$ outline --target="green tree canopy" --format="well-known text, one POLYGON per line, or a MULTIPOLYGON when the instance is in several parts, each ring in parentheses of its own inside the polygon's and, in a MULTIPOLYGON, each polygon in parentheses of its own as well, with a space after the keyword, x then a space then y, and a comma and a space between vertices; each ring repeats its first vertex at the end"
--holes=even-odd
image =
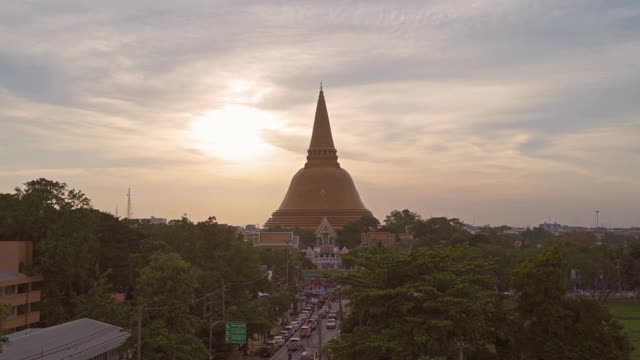
POLYGON ((341 246, 345 246, 350 249, 354 249, 360 245, 362 232, 375 231, 380 223, 374 216, 364 216, 357 220, 346 224, 342 229, 338 231, 338 242, 341 246))
POLYGON ((415 225, 417 221, 421 220, 421 216, 418 214, 407 209, 401 211, 397 210, 393 210, 390 214, 385 217, 384 221, 384 227, 389 231, 395 233, 404 233, 407 227, 410 227, 415 225))
POLYGON ((569 267, 566 257, 558 245, 552 245, 542 252, 528 258, 517 271, 514 284, 519 293, 517 300, 520 327, 514 335, 516 344, 522 359, 600 359, 621 360, 628 359, 631 349, 628 339, 622 331, 622 327, 611 316, 603 305, 592 299, 566 297, 569 281, 569 267))
POLYGON ((336 277, 339 282, 350 287, 348 292, 350 313, 343 323, 341 336, 332 346, 332 352, 342 359, 417 359, 423 356, 447 356, 454 341, 462 341, 471 346, 482 347, 488 340, 489 329, 488 314, 491 310, 495 294, 491 289, 495 281, 492 272, 493 265, 479 256, 472 248, 458 246, 454 247, 423 248, 409 254, 379 249, 368 252, 360 252, 350 259, 359 269, 336 277))

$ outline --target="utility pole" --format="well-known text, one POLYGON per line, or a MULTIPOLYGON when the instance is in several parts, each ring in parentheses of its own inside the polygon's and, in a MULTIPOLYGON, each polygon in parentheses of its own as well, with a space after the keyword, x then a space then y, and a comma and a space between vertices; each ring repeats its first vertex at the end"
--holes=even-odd
POLYGON ((130 188, 128 188, 127 197, 127 219, 131 219, 132 215, 131 197, 131 193, 130 188))
POLYGON ((225 314, 225 287, 224 278, 222 278, 221 281, 221 294, 222 299, 221 310, 221 316, 222 320, 224 320, 225 314))
POLYGON ((287 289, 288 291, 289 279, 289 240, 287 240, 286 257, 286 279, 285 286, 287 289))
POLYGON ((622 291, 621 290, 621 259, 616 259, 616 266, 618 278, 618 292, 622 291))
POLYGON ((143 307, 142 305, 138 305, 137 334, 137 360, 141 360, 141 349, 142 345, 141 341, 142 323, 143 311, 143 307))
POLYGON ((318 338, 318 353, 319 359, 322 359, 322 334, 321 336, 322 330, 322 319, 319 315, 318 317, 318 324, 317 328, 318 338))
POLYGON ((213 318, 213 313, 210 318, 209 335, 209 360, 213 359, 212 352, 212 345, 213 329, 218 323, 223 322, 224 322, 225 312, 225 287, 224 278, 221 278, 221 296, 222 300, 221 307, 221 320, 215 321, 217 322, 212 322, 213 318))

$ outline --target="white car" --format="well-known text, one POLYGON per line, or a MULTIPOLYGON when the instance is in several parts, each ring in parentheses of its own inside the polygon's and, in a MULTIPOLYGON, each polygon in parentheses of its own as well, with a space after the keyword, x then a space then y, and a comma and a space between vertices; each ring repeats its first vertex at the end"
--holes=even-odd
POLYGON ((337 323, 335 319, 328 319, 326 323, 326 329, 335 329, 337 327, 337 323))
POLYGON ((299 337, 294 337, 290 339, 288 343, 288 351, 296 351, 300 349, 302 343, 299 337))
POLYGON ((275 336, 273 340, 274 344, 277 346, 282 346, 284 345, 286 341, 284 337, 282 336, 275 336))

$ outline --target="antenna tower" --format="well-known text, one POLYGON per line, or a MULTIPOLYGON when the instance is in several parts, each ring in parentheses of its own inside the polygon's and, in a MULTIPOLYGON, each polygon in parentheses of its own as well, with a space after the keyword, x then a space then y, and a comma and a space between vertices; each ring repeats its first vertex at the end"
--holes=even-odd
POLYGON ((127 218, 130 219, 131 219, 132 214, 131 199, 131 193, 130 188, 128 188, 127 199, 127 218))

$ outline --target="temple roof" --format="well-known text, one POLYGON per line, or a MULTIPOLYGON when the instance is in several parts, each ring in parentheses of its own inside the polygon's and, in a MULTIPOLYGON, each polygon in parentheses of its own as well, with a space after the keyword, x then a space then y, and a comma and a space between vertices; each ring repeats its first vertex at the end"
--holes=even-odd
POLYGON ((316 230, 323 220, 335 230, 339 230, 347 223, 358 220, 363 216, 371 216, 371 212, 364 205, 349 173, 340 166, 332 135, 327 108, 322 87, 319 93, 310 146, 307 152, 307 163, 293 176, 286 194, 278 210, 275 211, 264 226, 270 228, 301 228, 316 230))
POLYGON ((322 88, 321 87, 319 94, 316 110, 312 135, 309 150, 316 149, 335 149, 331 129, 327 108, 322 88))

